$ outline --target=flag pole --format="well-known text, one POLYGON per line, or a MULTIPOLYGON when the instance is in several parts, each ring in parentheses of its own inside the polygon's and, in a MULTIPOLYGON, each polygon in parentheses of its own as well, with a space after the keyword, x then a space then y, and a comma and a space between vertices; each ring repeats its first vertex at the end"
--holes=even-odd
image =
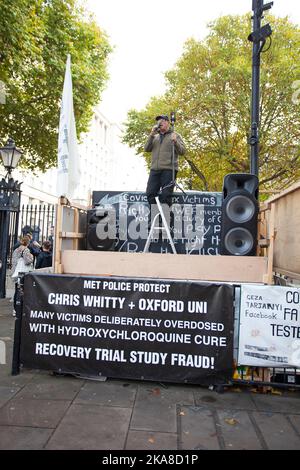
POLYGON ((80 172, 79 155, 77 141, 76 127, 73 102, 73 90, 71 70, 71 57, 69 53, 67 58, 61 105, 59 127, 57 163, 57 197, 65 197, 69 199, 75 199, 78 192, 78 188, 80 181, 80 172))

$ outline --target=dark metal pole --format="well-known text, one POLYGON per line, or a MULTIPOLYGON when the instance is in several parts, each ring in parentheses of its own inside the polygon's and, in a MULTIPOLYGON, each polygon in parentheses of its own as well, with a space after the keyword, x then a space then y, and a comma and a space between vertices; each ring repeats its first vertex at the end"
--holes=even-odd
POLYGON ((259 148, 260 138, 259 134, 260 122, 260 73, 261 53, 267 37, 271 35, 272 31, 269 24, 265 25, 262 29, 261 22, 263 17, 264 11, 269 10, 272 6, 274 2, 270 2, 264 5, 264 0, 252 0, 253 18, 253 33, 247 38, 253 42, 252 65, 252 89, 251 112, 251 133, 249 141, 251 148, 250 173, 259 176, 259 148))
MULTIPOLYGON (((260 50, 261 46, 260 42, 253 42, 252 67, 252 92, 251 115, 251 136, 250 141, 251 149, 250 172, 258 177, 259 173, 259 125, 260 117, 259 113, 260 97, 260 50)), ((261 22, 263 10, 262 9, 263 0, 253 0, 253 5, 252 7, 254 12, 253 19, 253 31, 258 31, 261 27, 261 22)))
MULTIPOLYGON (((9 177, 7 181, 3 178, 0 182, 0 261, 1 265, 0 274, 0 298, 6 298, 6 273, 8 260, 8 256, 10 253, 10 236, 12 227, 10 222, 14 220, 12 216, 14 214, 18 214, 20 210, 20 198, 21 194, 20 187, 21 184, 9 177)), ((18 215, 15 221, 18 222, 18 215)), ((18 230, 16 226, 14 230, 18 230)))
POLYGON ((16 289, 16 306, 15 304, 16 312, 15 322, 14 337, 13 349, 12 368, 12 375, 18 375, 20 372, 20 357, 21 335, 21 331, 23 311, 23 306, 24 284, 24 280, 25 276, 23 276, 18 279, 16 289))
POLYGON ((1 257, 0 281, 0 298, 6 298, 6 275, 7 265, 8 245, 9 227, 10 215, 10 211, 3 211, 1 215, 2 222, 1 245, 0 249, 1 257))

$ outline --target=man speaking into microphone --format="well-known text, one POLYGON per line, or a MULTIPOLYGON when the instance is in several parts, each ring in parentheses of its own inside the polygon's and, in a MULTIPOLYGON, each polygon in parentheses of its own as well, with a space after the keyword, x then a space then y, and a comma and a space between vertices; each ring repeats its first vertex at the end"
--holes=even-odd
POLYGON ((156 117, 157 124, 153 127, 144 148, 145 152, 152 152, 151 159, 151 166, 150 173, 147 185, 146 193, 150 208, 154 208, 155 202, 155 197, 159 195, 159 199, 162 204, 166 204, 170 207, 172 203, 172 197, 178 169, 178 156, 185 154, 185 145, 180 135, 170 128, 170 121, 168 115, 163 114, 156 117))

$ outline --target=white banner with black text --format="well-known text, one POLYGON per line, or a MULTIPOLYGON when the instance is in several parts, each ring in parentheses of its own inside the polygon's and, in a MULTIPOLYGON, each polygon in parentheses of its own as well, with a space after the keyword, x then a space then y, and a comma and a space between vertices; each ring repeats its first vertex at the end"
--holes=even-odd
POLYGON ((300 367, 300 289, 291 287, 269 286, 243 285, 241 289, 241 302, 239 336, 239 348, 238 363, 242 365, 270 367, 300 367))

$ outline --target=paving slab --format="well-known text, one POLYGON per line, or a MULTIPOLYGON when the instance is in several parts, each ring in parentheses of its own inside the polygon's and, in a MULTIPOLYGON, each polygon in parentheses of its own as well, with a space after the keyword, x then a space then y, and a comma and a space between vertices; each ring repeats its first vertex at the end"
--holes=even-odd
POLYGON ((281 396, 274 395, 258 394, 253 394, 251 395, 254 402, 258 411, 274 412, 283 413, 300 414, 300 405, 299 392, 297 393, 291 393, 293 394, 286 393, 281 396))
POLYGON ((126 436, 128 431, 131 413, 131 408, 107 407, 95 405, 85 405, 73 404, 57 428, 47 445, 45 449, 90 450, 115 450, 124 448, 126 436))
POLYGON ((177 433, 177 419, 176 404, 190 404, 194 405, 194 400, 193 391, 183 386, 163 386, 153 383, 142 383, 138 388, 136 399, 131 422, 131 429, 149 431, 177 433))
POLYGON ((300 450, 300 437, 296 433, 288 420, 286 416, 278 413, 257 413, 253 413, 254 418, 260 429, 264 437, 265 442, 270 450, 300 450))
POLYGON ((169 383, 145 382, 140 381, 138 385, 139 392, 145 391, 149 396, 159 396, 163 399, 166 399, 174 404, 183 405, 195 405, 194 393, 199 387, 192 385, 173 384, 169 383))
POLYGON ((210 407, 224 409, 257 410, 255 403, 252 398, 251 393, 242 391, 234 391, 228 390, 223 393, 217 393, 213 391, 201 389, 194 392, 195 398, 195 404, 198 406, 206 405, 210 407))
POLYGON ((81 379, 77 379, 70 376, 65 377, 53 375, 43 375, 37 374, 31 381, 31 382, 24 386, 17 396, 18 399, 21 398, 53 400, 68 400, 72 401, 76 396, 86 381, 81 379))
POLYGON ((13 387, 17 387, 21 388, 29 382, 34 378, 36 374, 31 372, 23 372, 19 375, 13 376, 11 374, 11 369, 12 368, 8 367, 5 369, 0 366, 0 384, 3 386, 13 387))
POLYGON ((39 450, 43 449, 49 438, 53 432, 53 429, 37 428, 24 427, 14 426, 0 426, 0 450, 39 450))
POLYGON ((74 401, 75 404, 93 404, 124 407, 133 407, 138 385, 137 384, 124 381, 118 381, 96 382, 87 381, 83 387, 82 387, 74 401))
POLYGON ((288 415, 288 419, 290 420, 291 424, 293 427, 297 435, 300 437, 300 415, 288 415))
POLYGON ((214 416, 214 411, 204 406, 196 407, 198 406, 184 406, 180 408, 179 414, 180 420, 180 426, 181 438, 180 449, 185 450, 219 450, 221 447, 218 437, 217 426, 214 416))
POLYGON ((13 396, 17 394, 20 389, 20 387, 15 387, 1 386, 0 384, 0 408, 12 398, 13 396))
POLYGON ((218 409, 217 413, 219 420, 219 429, 224 441, 225 449, 230 450, 262 450, 264 447, 250 418, 248 411, 236 410, 222 410, 218 409))
POLYGON ((32 399, 12 399, 0 409, 0 425, 8 425, 23 426, 47 428, 55 428, 66 412, 70 405, 70 401, 56 400, 39 400, 39 401, 32 399))
POLYGON ((178 450, 178 438, 177 434, 173 433, 167 433, 139 431, 129 431, 125 448, 125 450, 145 450, 149 451, 154 450, 178 450))

